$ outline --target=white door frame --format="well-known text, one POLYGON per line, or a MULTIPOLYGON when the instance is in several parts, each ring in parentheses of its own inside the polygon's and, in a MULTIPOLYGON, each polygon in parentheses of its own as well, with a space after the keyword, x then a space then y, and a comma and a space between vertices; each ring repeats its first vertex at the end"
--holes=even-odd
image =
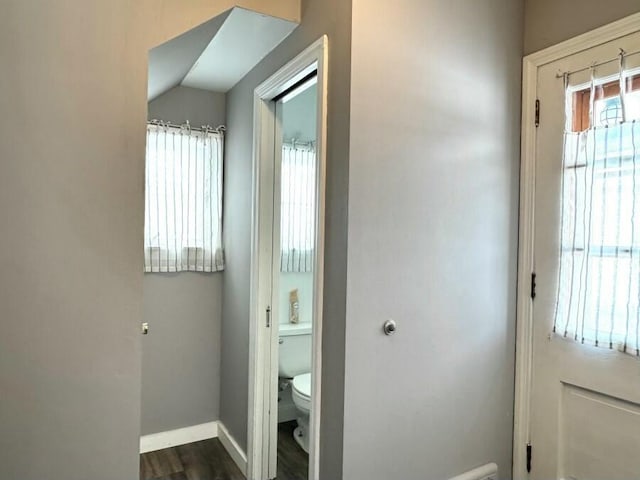
POLYGON ((512 479, 517 480, 526 478, 526 447, 530 440, 530 400, 532 380, 533 330, 533 312, 531 294, 531 283, 534 270, 534 235, 535 231, 534 216, 535 186, 536 126, 537 70, 544 65, 636 32, 640 29, 640 12, 556 45, 524 57, 523 64, 522 124, 521 141, 520 206, 518 268, 515 401, 514 410, 513 463, 512 479))
POLYGON ((312 372, 310 436, 309 480, 319 480, 319 440, 320 436, 322 316, 324 249, 324 227, 326 151, 328 39, 325 35, 306 49, 254 90, 254 116, 252 241, 251 264, 249 390, 247 465, 247 478, 251 480, 266 480, 269 475, 269 453, 273 454, 273 443, 278 438, 273 426, 277 424, 277 361, 271 362, 271 351, 278 348, 277 328, 269 328, 266 322, 277 323, 278 319, 267 319, 267 306, 271 305, 272 293, 270 289, 271 280, 273 197, 273 175, 275 156, 274 130, 275 126, 275 111, 272 99, 282 93, 312 72, 317 70, 317 89, 318 93, 317 118, 316 250, 314 268, 312 372), (274 408, 269 408, 276 397, 274 408))

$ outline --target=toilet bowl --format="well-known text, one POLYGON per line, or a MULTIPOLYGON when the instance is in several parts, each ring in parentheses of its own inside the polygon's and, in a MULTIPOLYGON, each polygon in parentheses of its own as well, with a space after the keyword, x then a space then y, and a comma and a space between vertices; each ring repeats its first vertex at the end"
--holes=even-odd
POLYGON ((298 426, 295 428, 293 436, 296 441, 305 452, 309 453, 309 418, 311 407, 311 373, 312 329, 310 324, 279 325, 279 379, 290 386, 291 396, 298 426))
POLYGON ((309 419, 311 408, 311 373, 304 373, 293 378, 291 383, 292 389, 292 395, 293 401, 298 411, 297 426, 294 431, 294 438, 296 441, 305 452, 309 453, 309 419))

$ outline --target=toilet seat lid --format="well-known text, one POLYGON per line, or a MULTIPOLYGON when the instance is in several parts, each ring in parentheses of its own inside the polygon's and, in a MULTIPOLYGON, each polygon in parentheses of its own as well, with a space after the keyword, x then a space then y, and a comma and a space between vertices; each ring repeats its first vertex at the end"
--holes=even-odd
POLYGON ((310 397, 311 395, 311 373, 306 373, 294 377, 293 382, 293 387, 297 392, 303 396, 310 397))

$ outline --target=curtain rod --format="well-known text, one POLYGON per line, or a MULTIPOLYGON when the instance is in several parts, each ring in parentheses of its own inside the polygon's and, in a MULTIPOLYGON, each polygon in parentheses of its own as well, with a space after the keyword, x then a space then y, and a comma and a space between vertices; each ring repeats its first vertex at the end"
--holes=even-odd
POLYGON ((618 61, 621 57, 625 58, 633 55, 640 54, 640 50, 635 51, 628 53, 621 49, 620 50, 620 54, 614 58, 604 61, 598 63, 594 63, 586 67, 581 68, 573 71, 560 72, 556 74, 556 78, 562 78, 566 75, 568 76, 588 70, 613 62, 618 61))
POLYGON ((215 128, 209 125, 204 125, 200 127, 193 127, 188 120, 183 124, 175 124, 156 119, 152 119, 154 120, 147 121, 147 125, 152 125, 160 127, 183 129, 188 131, 207 132, 223 134, 226 130, 226 126, 220 125, 215 128))
POLYGON ((299 145, 303 146, 308 145, 315 145, 317 141, 313 140, 299 140, 296 138, 292 138, 288 140, 283 140, 282 143, 284 145, 299 145))
POLYGON ((293 147, 294 148, 299 146, 300 147, 315 148, 316 141, 315 140, 307 141, 302 141, 294 139, 282 141, 282 145, 285 146, 293 147))

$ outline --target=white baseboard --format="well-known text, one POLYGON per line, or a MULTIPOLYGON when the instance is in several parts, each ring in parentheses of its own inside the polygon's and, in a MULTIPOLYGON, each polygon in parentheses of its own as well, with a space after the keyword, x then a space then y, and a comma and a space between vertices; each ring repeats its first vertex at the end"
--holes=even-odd
POLYGON ((140 438, 140 453, 145 453, 199 441, 217 437, 219 425, 217 421, 206 423, 178 429, 146 435, 140 438))
POLYGON ((487 464, 457 476, 449 479, 450 480, 496 480, 498 472, 498 468, 497 464, 493 463, 487 464))
POLYGON ((246 478, 247 472, 247 458, 246 454, 231 435, 224 425, 219 421, 218 428, 219 440, 246 478))

